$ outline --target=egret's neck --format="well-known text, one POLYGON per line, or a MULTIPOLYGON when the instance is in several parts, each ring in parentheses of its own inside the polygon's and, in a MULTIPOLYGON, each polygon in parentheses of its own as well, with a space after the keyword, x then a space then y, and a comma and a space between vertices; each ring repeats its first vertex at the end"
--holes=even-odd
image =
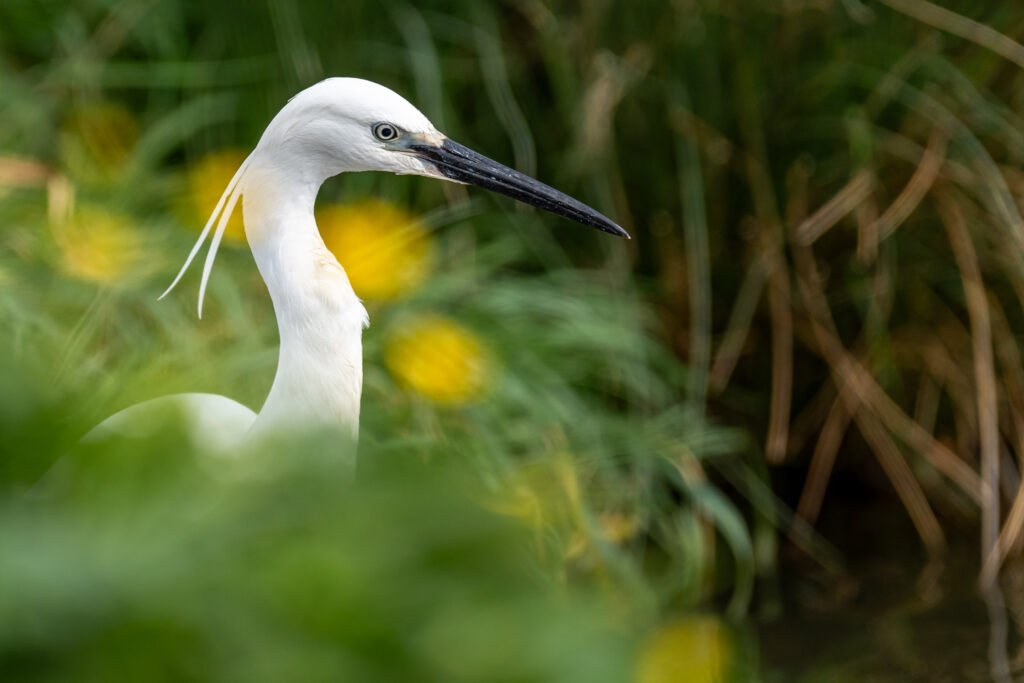
POLYGON ((315 198, 323 179, 284 172, 256 157, 244 177, 243 207, 247 238, 259 270, 270 293, 279 328, 280 350, 278 366, 272 389, 254 425, 254 431, 276 426, 317 425, 342 426, 357 434, 362 383, 361 333, 367 322, 367 313, 352 289, 343 268, 322 241, 314 216, 315 198))

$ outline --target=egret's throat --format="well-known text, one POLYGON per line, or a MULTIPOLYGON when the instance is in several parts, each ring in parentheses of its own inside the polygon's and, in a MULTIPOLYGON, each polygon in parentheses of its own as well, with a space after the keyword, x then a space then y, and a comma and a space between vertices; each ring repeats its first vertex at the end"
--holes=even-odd
POLYGON ((246 233, 256 263, 271 297, 280 335, 280 353, 274 384, 253 429, 271 425, 291 428, 309 424, 346 425, 355 436, 358 426, 362 376, 361 333, 367 322, 367 313, 352 288, 341 265, 324 244, 314 218, 315 197, 323 181, 290 174, 256 156, 244 178, 243 205, 246 233))

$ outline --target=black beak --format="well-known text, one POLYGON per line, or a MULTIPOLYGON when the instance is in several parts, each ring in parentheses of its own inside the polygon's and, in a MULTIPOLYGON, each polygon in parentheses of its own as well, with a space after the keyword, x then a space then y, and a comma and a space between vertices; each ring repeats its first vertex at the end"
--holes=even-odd
POLYGON ((513 198, 517 200, 620 237, 631 238, 625 230, 602 214, 573 198, 553 188, 486 157, 448 138, 439 146, 424 142, 412 143, 408 148, 411 153, 433 163, 444 176, 454 181, 475 185, 513 198))

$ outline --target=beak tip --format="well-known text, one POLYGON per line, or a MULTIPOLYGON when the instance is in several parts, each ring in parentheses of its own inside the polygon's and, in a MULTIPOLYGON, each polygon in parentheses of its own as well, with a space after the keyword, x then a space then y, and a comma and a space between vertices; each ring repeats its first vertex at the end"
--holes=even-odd
POLYGON ((624 239, 630 240, 632 239, 631 235, 624 229, 620 226, 616 224, 612 223, 611 228, 608 232, 616 236, 626 238, 624 239))

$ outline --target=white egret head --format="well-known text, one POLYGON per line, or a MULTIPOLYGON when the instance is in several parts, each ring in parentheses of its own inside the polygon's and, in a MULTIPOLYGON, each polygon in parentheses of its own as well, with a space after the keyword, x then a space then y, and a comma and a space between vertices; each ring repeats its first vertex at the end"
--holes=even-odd
POLYGON ((626 231, 596 210, 538 181, 475 152, 441 134, 419 110, 395 92, 379 84, 356 78, 330 78, 310 87, 293 97, 270 123, 257 146, 230 183, 177 277, 164 294, 172 290, 197 254, 219 214, 219 220, 207 256, 200 289, 199 308, 201 317, 203 297, 213 261, 228 219, 245 187, 246 169, 255 164, 316 187, 329 177, 345 172, 376 171, 427 176, 485 188, 617 236, 630 238, 626 231))
POLYGON ((261 139, 256 152, 267 157, 268 161, 297 173, 321 180, 343 172, 380 171, 400 174, 437 175, 429 165, 412 155, 400 153, 399 142, 413 139, 440 143, 444 138, 421 112, 398 94, 379 84, 356 78, 330 78, 310 87, 293 97, 271 122, 261 139))

